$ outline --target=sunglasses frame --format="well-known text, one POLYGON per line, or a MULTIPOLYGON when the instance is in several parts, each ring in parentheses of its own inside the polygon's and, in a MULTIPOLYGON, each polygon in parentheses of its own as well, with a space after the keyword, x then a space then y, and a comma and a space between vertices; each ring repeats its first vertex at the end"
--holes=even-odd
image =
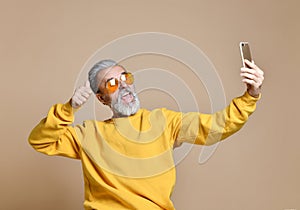
MULTIPOLYGON (((134 83, 134 77, 132 73, 126 71, 122 72, 118 80, 116 77, 115 77, 107 79, 107 81, 105 83, 105 88, 104 93, 107 94, 111 94, 115 92, 118 89, 120 81, 122 81, 126 83, 128 85, 130 85, 134 83), (113 82, 114 80, 114 83, 109 85, 111 85, 111 87, 115 87, 114 90, 111 90, 108 85, 113 82)), ((101 93, 100 89, 100 85, 99 85, 97 93, 101 93)))

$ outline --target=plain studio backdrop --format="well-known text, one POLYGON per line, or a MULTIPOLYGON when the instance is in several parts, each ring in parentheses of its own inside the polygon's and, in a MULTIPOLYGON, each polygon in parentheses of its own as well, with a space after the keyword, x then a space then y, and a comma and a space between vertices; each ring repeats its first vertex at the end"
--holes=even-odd
MULTIPOLYGON (((254 60, 265 72, 265 80, 262 98, 258 103, 257 109, 248 122, 240 131, 218 145, 216 152, 203 164, 198 163, 200 147, 194 147, 177 166, 177 182, 172 198, 177 210, 241 210, 271 210, 300 209, 300 151, 300 143, 297 131, 299 123, 299 70, 300 4, 298 0, 275 1, 271 0, 233 0, 229 1, 203 0, 188 0, 184 1, 166 0, 141 1, 135 0, 55 0, 48 1, 28 0, 1 0, 0 15, 1 29, 0 38, 1 96, 1 136, 0 210, 28 209, 33 210, 78 210, 83 209, 84 192, 81 165, 79 161, 60 157, 49 157, 36 152, 29 145, 27 139, 31 130, 47 113, 52 104, 65 102, 72 96, 80 72, 87 60, 99 49, 113 40, 131 34, 145 32, 155 32, 166 33, 183 38, 201 49, 215 67, 223 86, 227 105, 233 97, 243 94, 245 88, 241 81, 239 74, 241 63, 238 44, 241 40, 250 42, 254 60)), ((166 56, 149 54, 131 57, 121 62, 127 69, 134 72, 146 68, 159 68, 175 74, 188 84, 199 105, 199 111, 209 113, 211 109, 208 93, 201 81, 195 79, 189 68, 178 61, 166 56)), ((178 110, 175 98, 162 90, 150 89, 139 93, 144 108, 163 107, 178 110)), ((96 103, 96 115, 100 120, 108 115, 108 109, 96 103)))

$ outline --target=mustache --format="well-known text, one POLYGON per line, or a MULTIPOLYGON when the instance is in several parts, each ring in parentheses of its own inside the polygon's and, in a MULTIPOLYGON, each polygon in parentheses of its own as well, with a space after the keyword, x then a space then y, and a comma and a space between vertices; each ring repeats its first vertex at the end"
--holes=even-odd
POLYGON ((119 91, 119 96, 117 97, 122 97, 123 95, 128 94, 128 93, 133 95, 135 98, 137 94, 134 92, 136 91, 134 91, 128 87, 126 87, 122 89, 119 91))

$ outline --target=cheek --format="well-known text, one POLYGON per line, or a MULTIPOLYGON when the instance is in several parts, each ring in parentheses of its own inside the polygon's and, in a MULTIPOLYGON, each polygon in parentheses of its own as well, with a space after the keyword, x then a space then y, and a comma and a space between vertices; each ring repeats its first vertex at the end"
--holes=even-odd
POLYGON ((110 99, 110 101, 116 101, 118 97, 119 93, 119 91, 115 91, 115 92, 111 94, 108 96, 110 99))
POLYGON ((134 93, 135 91, 135 87, 132 83, 132 85, 129 85, 129 87, 134 93))
POLYGON ((109 95, 105 95, 105 99, 107 102, 111 102, 111 97, 109 95))

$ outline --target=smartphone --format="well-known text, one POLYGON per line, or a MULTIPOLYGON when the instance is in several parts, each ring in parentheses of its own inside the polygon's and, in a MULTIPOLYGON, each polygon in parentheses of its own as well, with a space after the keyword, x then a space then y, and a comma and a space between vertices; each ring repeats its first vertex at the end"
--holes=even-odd
POLYGON ((239 47, 240 45, 240 51, 242 59, 243 67, 249 67, 245 64, 244 59, 250 60, 248 61, 252 62, 253 60, 251 54, 250 47, 248 42, 240 42, 239 47))

